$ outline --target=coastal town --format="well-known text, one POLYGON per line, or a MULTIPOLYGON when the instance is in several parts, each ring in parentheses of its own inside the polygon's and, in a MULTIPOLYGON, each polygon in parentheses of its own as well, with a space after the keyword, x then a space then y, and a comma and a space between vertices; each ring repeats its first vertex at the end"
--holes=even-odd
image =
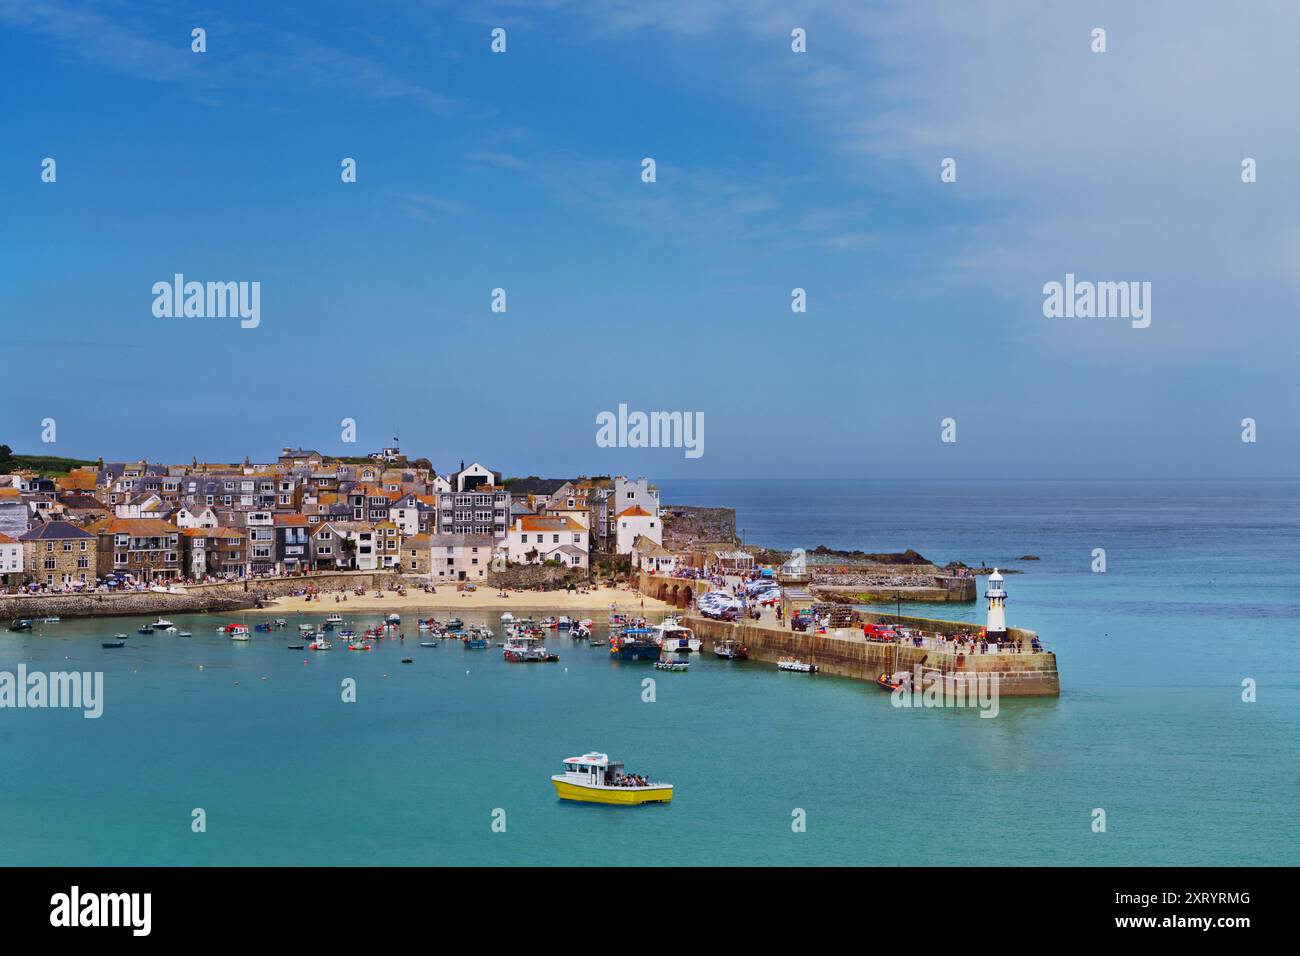
POLYGON ((304 614, 346 602, 350 611, 531 609, 608 612, 615 641, 657 615, 668 628, 682 627, 692 648, 775 662, 777 666, 885 682, 913 667, 943 673, 996 672, 1013 695, 1058 694, 1055 658, 1034 632, 1006 626, 1004 578, 996 569, 932 564, 914 551, 874 555, 823 548, 777 552, 739 542, 732 509, 662 504, 659 489, 644 477, 578 475, 571 478, 508 477, 476 460, 441 473, 426 459, 409 460, 395 444, 363 458, 344 458, 289 446, 267 462, 170 464, 137 460, 36 468, 0 445, 0 609, 21 628, 60 617, 263 610, 304 614), (988 573, 988 625, 902 616, 901 602, 975 602, 975 576, 988 573), (894 614, 868 609, 871 602, 895 603, 894 614))
POLYGON ((551 570, 530 580, 586 580, 596 558, 613 566, 671 571, 677 561, 664 547, 659 491, 644 478, 600 477, 502 479, 502 474, 476 461, 441 474, 424 461, 411 462, 394 446, 360 460, 335 458, 313 450, 284 448, 272 462, 224 463, 97 462, 55 476, 24 468, 0 475, 0 589, 10 592, 75 592, 354 571, 394 572, 434 584, 483 585, 492 573, 528 566, 551 570))

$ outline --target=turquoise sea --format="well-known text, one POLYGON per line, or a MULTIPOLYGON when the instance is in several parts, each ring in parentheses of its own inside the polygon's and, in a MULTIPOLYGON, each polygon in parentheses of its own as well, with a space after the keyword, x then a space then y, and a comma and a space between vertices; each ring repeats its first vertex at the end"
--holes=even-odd
MULTIPOLYGON (((371 653, 289 651, 291 633, 255 634, 249 644, 231 643, 214 628, 244 615, 176 617, 193 638, 133 633, 145 619, 68 620, 29 634, 0 633, 0 670, 102 670, 105 682, 104 715, 89 721, 76 711, 0 710, 0 864, 663 864, 1065 865, 1300 864, 1300 692, 1299 481, 1107 482, 664 481, 664 503, 735 506, 747 541, 783 546, 916 550, 935 560, 1010 565, 1008 621, 1037 630, 1058 655, 1063 695, 1052 701, 1003 700, 995 720, 970 711, 900 710, 871 686, 843 679, 778 673, 768 665, 697 658, 685 675, 611 662, 603 650, 557 636, 558 665, 506 665, 497 649, 421 648, 408 611, 405 644, 384 641, 371 653), (595 748, 677 785, 670 807, 614 808, 559 803, 548 781, 562 759, 595 748), (123 650, 103 650, 99 642, 117 631, 132 634, 123 650), (1091 573, 1094 548, 1106 549, 1107 573, 1091 573), (1258 702, 1240 700, 1245 677, 1257 681, 1258 702), (206 811, 207 832, 191 832, 192 809, 206 811), (356 703, 342 702, 341 681, 356 679, 356 703), (1106 833, 1092 832, 1094 807, 1106 812, 1106 833), (791 830, 795 810, 806 814, 806 833, 791 830), (642 700, 647 677, 656 680, 654 703, 642 700), (496 810, 504 810, 505 833, 491 828, 496 810)), ((902 605, 905 612, 980 620, 983 606, 902 605)))

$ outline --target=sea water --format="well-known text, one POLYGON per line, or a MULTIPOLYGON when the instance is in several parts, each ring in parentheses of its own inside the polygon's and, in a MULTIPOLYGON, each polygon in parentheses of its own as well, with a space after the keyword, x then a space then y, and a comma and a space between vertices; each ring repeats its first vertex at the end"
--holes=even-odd
MULTIPOLYGON (((995 720, 971 710, 898 709, 872 684, 696 655, 687 673, 665 673, 556 633, 547 640, 559 663, 507 664, 498 648, 468 650, 458 641, 421 648, 413 611, 403 611, 405 641, 376 641, 372 652, 287 650, 301 621, 321 622, 335 604, 240 644, 216 633, 219 623, 270 620, 257 612, 172 617, 193 638, 134 632, 151 618, 66 619, 25 634, 0 632, 0 669, 103 671, 103 717, 87 720, 79 710, 0 710, 0 864, 868 864, 1295 864, 1300 862, 1300 689, 1297 482, 1042 482, 703 481, 660 483, 664 503, 736 507, 747 543, 918 551, 933 560, 1009 566, 1007 622, 1036 630, 1058 655, 1062 696, 1048 700, 1003 699, 995 720), (564 758, 597 749, 677 788, 671 806, 609 807, 558 802, 549 781, 564 758), (131 635, 121 651, 99 646, 118 631, 131 635), (1093 573, 1096 548, 1106 549, 1106 573, 1093 573), (1257 702, 1241 701, 1246 679, 1257 685, 1257 702)), ((902 612, 980 622, 983 604, 902 604, 902 612)), ((460 615, 503 634, 498 612, 460 615)), ((363 628, 387 612, 348 613, 363 628)))

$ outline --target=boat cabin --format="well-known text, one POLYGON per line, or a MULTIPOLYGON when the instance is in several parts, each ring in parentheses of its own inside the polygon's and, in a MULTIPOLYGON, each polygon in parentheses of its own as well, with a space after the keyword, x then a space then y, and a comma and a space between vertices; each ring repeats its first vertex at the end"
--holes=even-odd
POLYGON ((565 760, 564 765, 565 776, 569 782, 579 785, 592 786, 612 786, 614 781, 624 775, 623 762, 611 762, 605 753, 591 752, 579 757, 572 757, 565 760))

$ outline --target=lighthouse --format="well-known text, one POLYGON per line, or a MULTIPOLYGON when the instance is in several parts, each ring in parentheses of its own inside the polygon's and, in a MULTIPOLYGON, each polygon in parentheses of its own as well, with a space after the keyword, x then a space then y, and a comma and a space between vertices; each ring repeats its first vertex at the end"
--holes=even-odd
POLYGON ((988 606, 986 636, 987 640, 1000 643, 1006 640, 1005 605, 1006 599, 1006 592, 1003 585, 1003 577, 996 568, 988 578, 986 588, 986 597, 988 606))

